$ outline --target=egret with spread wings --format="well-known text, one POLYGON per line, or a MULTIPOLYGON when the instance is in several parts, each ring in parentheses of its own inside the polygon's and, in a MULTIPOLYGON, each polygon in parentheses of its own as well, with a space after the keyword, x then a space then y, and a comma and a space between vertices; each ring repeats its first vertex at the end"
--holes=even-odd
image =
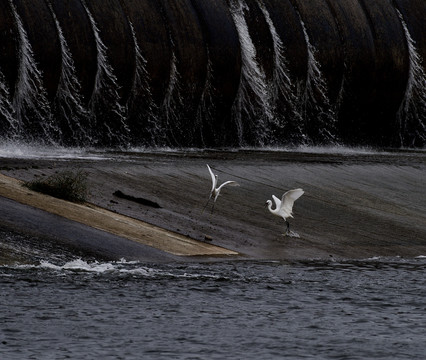
POLYGON ((208 201, 207 202, 203 209, 204 210, 207 206, 211 198, 212 199, 213 197, 213 204, 212 211, 213 213, 215 203, 220 193, 221 189, 225 186, 229 185, 230 186, 239 186, 238 182, 232 181, 227 181, 223 183, 219 186, 217 186, 218 180, 218 175, 215 175, 208 164, 206 164, 211 177, 212 185, 208 201))
POLYGON ((275 209, 272 209, 272 200, 267 200, 266 204, 270 212, 275 215, 283 218, 287 225, 287 229, 286 233, 288 236, 289 232, 290 224, 286 218, 293 217, 292 212, 293 206, 295 201, 305 193, 302 189, 298 188, 298 189, 289 190, 283 194, 281 200, 274 195, 272 197, 275 203, 275 209))

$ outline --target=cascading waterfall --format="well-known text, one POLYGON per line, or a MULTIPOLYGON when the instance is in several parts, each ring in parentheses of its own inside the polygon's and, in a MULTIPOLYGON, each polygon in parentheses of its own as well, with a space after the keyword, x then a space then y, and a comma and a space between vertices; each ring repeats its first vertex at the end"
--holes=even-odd
POLYGON ((207 50, 207 74, 205 83, 203 91, 201 95, 200 102, 197 109, 196 120, 196 127, 200 132, 201 141, 204 143, 203 135, 206 131, 210 132, 210 137, 214 139, 216 143, 220 143, 220 135, 217 130, 219 130, 215 124, 214 114, 215 112, 215 106, 214 101, 212 95, 213 88, 212 81, 213 76, 214 76, 208 49, 207 50))
POLYGON ((9 1, 12 11, 19 35, 19 61, 18 80, 15 88, 14 97, 12 103, 15 115, 12 138, 23 140, 41 141, 47 144, 55 144, 58 137, 58 129, 53 122, 53 118, 46 91, 43 85, 42 79, 42 75, 37 66, 32 49, 22 22, 12 1, 9 1))
POLYGON ((261 67, 256 60, 256 50, 249 33, 247 23, 245 19, 244 12, 249 6, 242 0, 232 0, 230 10, 237 29, 240 41, 242 61, 242 65, 240 85, 234 105, 234 116, 237 126, 240 145, 245 145, 247 138, 256 145, 262 146, 270 141, 271 135, 269 125, 274 122, 274 116, 272 111, 271 100, 268 88, 266 77, 261 67))
POLYGON ((356 145, 423 147, 426 143, 426 84, 424 28, 419 22, 425 4, 420 0, 370 3, 359 0, 344 2, 328 0, 324 6, 319 2, 264 0, 190 0, 171 4, 152 1, 112 1, 108 10, 88 0, 53 1, 7 0, 0 7, 0 133, 2 141, 22 141, 55 145, 112 147, 147 146, 217 147, 235 146, 326 145, 340 143, 356 145), (42 23, 42 32, 33 18, 36 13, 42 23), (108 23, 117 26, 117 31, 107 29, 108 23))
POLYGON ((401 13, 396 10, 403 26, 409 51, 409 73, 405 95, 397 114, 400 128, 400 142, 402 146, 420 146, 426 144, 426 74, 422 66, 423 60, 417 51, 414 40, 413 40, 401 13))
POLYGON ((50 3, 48 5, 55 23, 60 43, 62 60, 61 73, 59 83, 54 102, 54 112, 57 123, 59 121, 62 134, 61 139, 63 142, 81 146, 91 144, 93 141, 92 135, 89 133, 92 127, 90 115, 87 109, 83 105, 81 94, 81 86, 76 76, 76 72, 71 53, 58 20, 50 3))
POLYGON ((308 54, 308 67, 306 84, 301 97, 300 110, 305 122, 305 132, 308 136, 309 140, 315 143, 332 143, 337 141, 335 125, 336 121, 336 115, 329 102, 327 94, 327 85, 325 80, 322 75, 319 64, 315 57, 316 50, 311 42, 305 25, 299 14, 300 21, 307 46, 308 54))
POLYGON ((90 103, 91 110, 96 120, 97 126, 101 127, 106 130, 101 133, 102 139, 100 139, 102 143, 110 146, 115 145, 126 146, 129 141, 130 131, 126 119, 126 111, 125 107, 119 103, 120 97, 118 91, 117 79, 111 66, 108 61, 107 52, 107 48, 103 42, 100 35, 100 31, 96 24, 95 20, 88 7, 85 0, 81 0, 90 21, 93 31, 95 37, 97 53, 97 70, 94 89, 90 103))
POLYGON ((127 115, 132 136, 136 142, 138 138, 145 139, 144 146, 160 146, 165 144, 165 137, 164 130, 158 120, 159 116, 159 109, 153 100, 149 82, 149 76, 146 67, 146 61, 141 52, 132 22, 128 19, 132 35, 135 52, 135 75, 129 99, 127 103, 127 115))
MULTIPOLYGON (((172 50, 170 65, 170 75, 167 90, 161 107, 161 111, 164 120, 161 125, 166 132, 169 144, 173 143, 173 145, 181 145, 179 139, 179 134, 182 130, 179 125, 181 124, 179 111, 181 110, 183 106, 180 87, 180 75, 177 68, 177 59, 174 50, 172 50)), ((171 39, 172 49, 173 47, 173 40, 171 39)))
POLYGON ((268 87, 270 93, 271 105, 273 108, 274 117, 275 121, 271 124, 274 128, 278 143, 290 143, 295 142, 299 143, 305 141, 305 135, 302 130, 302 117, 297 108, 297 101, 295 87, 292 82, 287 67, 287 60, 285 56, 285 51, 283 43, 278 34, 268 11, 262 1, 259 1, 259 6, 269 27, 273 42, 274 66, 272 80, 268 87))
POLYGON ((13 109, 12 104, 9 99, 10 99, 10 92, 5 82, 4 76, 2 71, 0 69, 0 126, 1 126, 0 130, 0 134, 4 135, 3 134, 4 129, 12 128, 16 134, 15 124, 16 126, 16 121, 14 117, 14 113, 13 109))

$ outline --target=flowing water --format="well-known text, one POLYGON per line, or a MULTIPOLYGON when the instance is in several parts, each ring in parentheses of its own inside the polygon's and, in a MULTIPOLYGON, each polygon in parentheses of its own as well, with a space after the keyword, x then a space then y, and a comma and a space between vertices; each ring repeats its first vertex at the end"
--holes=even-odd
POLYGON ((426 104, 426 74, 422 66, 423 60, 417 51, 415 41, 413 40, 401 13, 397 10, 398 15, 400 18, 405 34, 409 52, 409 76, 404 99, 398 112, 398 118, 400 122, 400 141, 403 146, 414 146, 419 142, 426 137, 426 124, 424 123, 426 104))
POLYGON ((126 120, 126 108, 120 104, 119 87, 117 83, 117 78, 111 65, 108 60, 107 49, 101 38, 101 33, 94 18, 89 9, 85 1, 81 1, 89 18, 93 31, 95 37, 97 53, 97 71, 94 88, 90 102, 91 110, 96 118, 97 126, 105 130, 105 137, 104 142, 110 145, 125 144, 128 142, 129 130, 126 120))
POLYGON ((14 96, 12 103, 15 113, 15 118, 11 126, 13 138, 20 138, 33 139, 37 138, 41 139, 48 144, 54 144, 58 134, 58 129, 53 123, 52 115, 50 105, 47 96, 47 92, 43 85, 42 78, 42 74, 35 60, 32 48, 20 17, 11 1, 10 3, 13 15, 17 25, 19 36, 19 77, 16 82, 14 96))
MULTIPOLYGON (((122 84, 113 65, 113 49, 108 47, 108 36, 97 21, 101 21, 91 10, 90 2, 82 1, 95 41, 97 64, 93 91, 89 99, 82 99, 81 79, 77 79, 74 63, 75 59, 62 28, 61 17, 57 17, 53 7, 48 5, 55 24, 55 31, 60 44, 62 68, 54 99, 49 99, 43 73, 33 50, 32 38, 28 35, 25 20, 18 11, 13 2, 8 0, 15 25, 18 75, 14 87, 6 83, 4 69, 0 69, 0 139, 33 141, 70 146, 113 146, 124 148, 131 146, 204 146, 202 132, 216 131, 214 145, 251 146, 300 145, 305 144, 328 145, 339 143, 338 111, 345 99, 329 99, 330 87, 323 72, 317 47, 310 29, 299 14, 299 19, 308 54, 306 80, 297 80, 287 67, 287 51, 267 8, 261 0, 254 3, 244 0, 229 0, 229 8, 240 43, 241 58, 240 81, 233 105, 231 122, 236 131, 225 141, 230 132, 229 128, 215 129, 216 122, 224 119, 210 118, 216 100, 212 93, 212 81, 218 75, 211 72, 211 63, 207 64, 207 75, 203 92, 197 95, 180 72, 184 61, 179 56, 178 47, 179 39, 169 38, 171 51, 169 81, 163 99, 153 102, 150 85, 153 80, 145 67, 147 61, 143 55, 143 47, 129 19, 128 23, 134 48, 135 64, 130 97, 122 98, 121 90, 122 84), (268 79, 267 70, 252 35, 256 28, 249 15, 258 11, 259 19, 268 27, 272 42, 272 76, 268 79)), ((397 145, 421 147, 425 144, 425 121, 426 103, 424 59, 409 31, 409 25, 398 10, 406 38, 409 60, 409 70, 405 94, 395 119, 389 119, 390 125, 396 119, 400 126, 394 135, 397 145)), ((340 95, 351 91, 342 85, 340 95)))
POLYGON ((300 19, 307 47, 308 55, 308 67, 306 85, 302 97, 301 112, 307 124, 306 132, 310 135, 311 139, 317 142, 331 142, 336 141, 335 136, 335 125, 336 121, 335 114, 329 101, 327 94, 327 85, 321 71, 319 62, 316 59, 316 50, 311 42, 305 25, 302 19, 300 19))
POLYGON ((57 115, 60 126, 61 137, 68 143, 78 144, 82 146, 92 143, 92 135, 88 132, 91 127, 90 115, 87 109, 85 109, 80 91, 81 85, 76 75, 76 71, 71 53, 59 22, 57 19, 51 4, 49 4, 49 8, 52 14, 56 27, 61 46, 62 60, 62 69, 54 104, 55 112, 57 115))
MULTIPOLYGON (((111 262, 75 257, 65 249, 49 248, 50 256, 46 260, 42 249, 32 246, 30 252, 33 260, 0 266, 0 355, 2 359, 167 359, 423 359, 426 348, 424 341, 426 308, 424 300, 426 293, 426 256, 405 260, 401 258, 374 258, 361 261, 333 262, 308 261, 297 263, 271 262, 234 262, 150 264, 135 262, 111 262)), ((20 238, 21 254, 28 254, 30 239, 20 238)), ((0 241, 4 250, 10 237, 15 235, 3 232, 0 241)))
POLYGON ((237 98, 234 104, 234 115, 237 125, 239 133, 239 143, 244 145, 244 139, 247 133, 253 132, 252 137, 256 138, 256 144, 263 146, 270 137, 268 124, 273 121, 273 115, 270 100, 271 94, 269 93, 265 73, 256 58, 256 49, 250 36, 248 26, 244 13, 248 8, 247 4, 242 0, 231 2, 231 11, 239 36, 241 47, 242 66, 240 86, 238 92, 237 98))

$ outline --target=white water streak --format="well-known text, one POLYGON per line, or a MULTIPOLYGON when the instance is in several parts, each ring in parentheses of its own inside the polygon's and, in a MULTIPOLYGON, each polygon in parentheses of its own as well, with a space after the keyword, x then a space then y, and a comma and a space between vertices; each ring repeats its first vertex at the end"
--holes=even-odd
POLYGON ((292 94, 292 87, 291 80, 288 74, 287 61, 284 55, 284 46, 278 34, 268 11, 262 1, 259 1, 259 6, 265 18, 267 24, 268 24, 273 41, 274 59, 274 66, 272 83, 270 87, 271 89, 271 101, 276 102, 280 94, 284 96, 290 102, 289 96, 292 94))
POLYGON ((146 65, 147 61, 143 56, 140 49, 132 21, 128 20, 131 30, 132 36, 135 52, 135 62, 136 66, 134 79, 131 92, 132 96, 136 94, 142 89, 149 98, 148 104, 149 108, 148 111, 153 113, 156 106, 155 105, 152 99, 152 93, 150 88, 148 79, 149 75, 146 69, 146 65))
POLYGON ((236 100, 234 104, 234 112, 239 134, 240 143, 244 143, 243 137, 245 132, 242 116, 243 112, 247 113, 248 117, 253 122, 253 129, 257 137, 256 143, 260 145, 264 145, 268 139, 268 123, 272 123, 274 118, 271 105, 271 96, 269 92, 266 76, 256 58, 256 49, 250 36, 247 23, 243 12, 249 8, 243 0, 231 0, 231 13, 238 32, 241 47, 242 65, 242 71, 240 84, 236 100))
POLYGON ((62 29, 50 3, 48 3, 49 8, 54 19, 58 35, 60 42, 62 59, 61 74, 55 100, 57 109, 60 113, 59 115, 64 118, 71 132, 74 143, 81 144, 90 143, 91 138, 88 132, 91 129, 88 129, 90 115, 83 105, 81 94, 81 86, 77 78, 74 63, 71 52, 64 36, 62 29), (83 119, 84 123, 80 124, 83 119))
POLYGON ((327 85, 325 79, 323 78, 319 63, 315 58, 316 50, 310 40, 305 24, 299 15, 300 21, 307 46, 308 58, 307 80, 302 100, 302 115, 305 119, 305 121, 310 121, 315 120, 309 118, 307 107, 312 106, 316 111, 318 115, 315 121, 318 122, 318 132, 322 139, 327 140, 334 140, 334 129, 336 120, 336 116, 331 108, 327 94, 327 85))
POLYGON ((32 134, 31 124, 37 124, 42 130, 44 140, 50 143, 55 143, 52 136, 57 130, 53 124, 51 111, 49 103, 47 99, 47 93, 43 85, 42 74, 37 66, 32 49, 22 22, 12 1, 13 0, 9 0, 10 6, 17 26, 19 39, 19 59, 18 80, 15 89, 14 97, 12 102, 17 121, 14 127, 16 130, 15 136, 20 137, 28 137, 32 134), (31 113, 31 119, 26 118, 29 112, 31 113), (26 129, 30 125, 30 130, 26 129))
MULTIPOLYGON (((164 124, 162 124, 163 128, 168 130, 169 134, 168 139, 168 143, 172 140, 178 142, 175 136, 174 131, 179 126, 180 122, 180 113, 183 109, 183 100, 181 95, 180 76, 177 65, 178 61, 174 49, 172 52, 170 62, 170 71, 169 82, 163 102, 161 107, 161 111, 164 116, 164 124)), ((170 39, 173 50, 174 47, 174 43, 172 39, 170 39)))
MULTIPOLYGON (((272 82, 268 87, 271 99, 271 104, 275 109, 275 123, 278 127, 282 127, 289 122, 297 123, 296 127, 301 127, 302 117, 297 108, 297 99, 295 90, 291 80, 287 66, 287 60, 285 56, 285 50, 283 42, 277 32, 273 22, 267 9, 263 2, 259 0, 259 6, 264 15, 267 24, 268 24, 273 41, 274 59, 274 66, 272 82), (282 102, 283 98, 289 108, 286 114, 279 114, 277 110, 278 102, 282 102), (284 118, 284 116, 292 116, 288 118, 284 118)), ((284 139, 279 139, 277 140, 281 141, 284 139)))
POLYGON ((396 10, 401 21, 405 34, 409 52, 409 73, 405 95, 397 114, 400 127, 400 137, 401 145, 406 145, 407 140, 411 142, 409 145, 415 145, 416 140, 420 140, 424 145, 426 141, 426 75, 421 64, 423 60, 417 51, 414 40, 413 40, 402 15, 398 10, 396 10))
POLYGON ((134 48, 135 50, 135 74, 130 96, 127 105, 128 112, 138 117, 138 122, 150 133, 152 145, 158 145, 165 142, 164 136, 164 132, 158 119, 158 114, 159 110, 157 106, 154 102, 150 86, 149 75, 146 67, 147 61, 142 54, 132 22, 128 19, 131 30, 134 48), (140 110, 136 104, 143 104, 144 108, 140 110), (135 112, 139 112, 136 115, 135 112))
POLYGON ((218 137, 216 132, 217 128, 215 125, 214 112, 215 114, 215 106, 213 96, 214 87, 212 83, 213 76, 214 76, 211 62, 209 49, 207 47, 207 73, 203 91, 202 92, 199 104, 197 109, 196 120, 196 127, 200 132, 202 138, 203 136, 203 129, 207 127, 209 131, 213 131, 213 135, 219 142, 221 136, 218 137))
POLYGON ((314 93, 314 89, 318 90, 321 98, 326 98, 326 87, 325 80, 323 79, 319 64, 315 57, 316 49, 311 43, 304 21, 300 20, 303 32, 307 47, 308 57, 307 83, 304 94, 304 102, 313 101, 316 105, 317 101, 314 93))
POLYGON ((121 143, 129 132, 126 122, 126 107, 121 105, 119 102, 120 97, 118 91, 117 78, 114 73, 114 71, 107 58, 107 48, 101 38, 99 29, 94 18, 87 5, 86 0, 81 0, 91 24, 95 39, 97 51, 97 70, 94 89, 90 103, 93 110, 99 103, 103 107, 110 109, 109 113, 114 114, 116 118, 112 121, 102 121, 102 125, 106 128, 108 137, 111 141, 117 140, 121 143), (116 121, 120 122, 119 133, 111 128, 108 124, 116 121))
MULTIPOLYGON (((169 120, 177 116, 173 113, 174 107, 173 103, 175 102, 174 93, 179 93, 179 78, 180 76, 178 72, 176 62, 177 64, 177 59, 173 50, 172 52, 170 64, 170 73, 169 82, 165 97, 163 103, 163 107, 165 111, 166 117, 169 120)), ((179 95, 178 97, 177 96, 179 102, 179 95)))
MULTIPOLYGON (((14 117, 14 112, 12 104, 10 100, 10 92, 5 80, 3 73, 0 68, 0 114, 7 122, 9 126, 12 130, 16 131, 16 121, 14 117)), ((9 129, 1 129, 0 132, 6 131, 9 129)))

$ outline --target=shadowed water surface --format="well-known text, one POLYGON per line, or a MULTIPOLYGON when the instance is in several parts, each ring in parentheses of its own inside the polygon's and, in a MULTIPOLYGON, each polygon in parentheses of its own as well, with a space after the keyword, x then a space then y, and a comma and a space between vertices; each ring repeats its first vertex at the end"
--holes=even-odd
POLYGON ((63 252, 61 256, 53 256, 47 260, 38 259, 32 263, 4 265, 0 267, 0 355, 2 359, 142 359, 241 359, 283 359, 423 359, 426 348, 424 342, 426 306, 424 301, 426 294, 426 257, 405 260, 400 258, 376 258, 359 261, 309 261, 292 263, 276 262, 243 262, 147 264, 136 262, 105 262, 72 257, 63 252))

